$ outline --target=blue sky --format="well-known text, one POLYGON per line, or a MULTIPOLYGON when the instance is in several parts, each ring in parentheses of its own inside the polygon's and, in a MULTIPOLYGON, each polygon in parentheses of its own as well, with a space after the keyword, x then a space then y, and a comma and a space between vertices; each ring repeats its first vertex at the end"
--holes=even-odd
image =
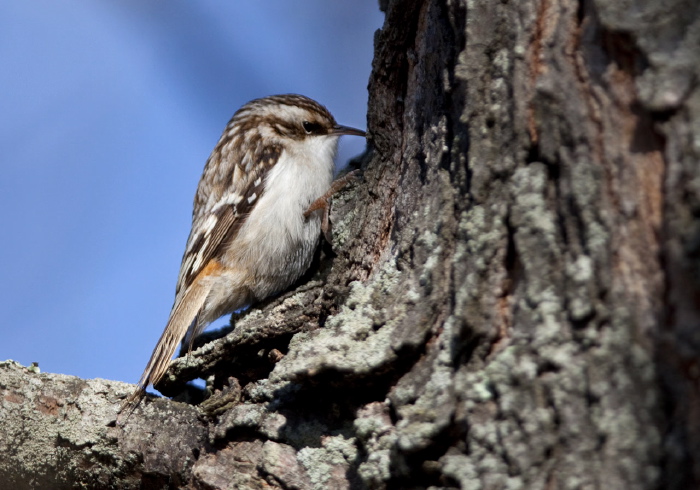
MULTIPOLYGON (((190 225, 192 200, 204 163, 233 112, 250 99, 276 93, 303 93, 326 105, 340 123, 364 129, 374 31, 384 22, 376 0, 345 2, 323 0, 232 2, 217 0, 128 0, 105 2, 32 0, 25 2, 0 1, 0 109, 0 145, 3 171, 0 175, 1 268, 0 295, 0 359, 14 359, 26 365, 36 360, 43 371, 136 382, 165 324, 173 300, 176 278, 190 225)), ((339 164, 365 148, 360 138, 341 139, 339 164)))

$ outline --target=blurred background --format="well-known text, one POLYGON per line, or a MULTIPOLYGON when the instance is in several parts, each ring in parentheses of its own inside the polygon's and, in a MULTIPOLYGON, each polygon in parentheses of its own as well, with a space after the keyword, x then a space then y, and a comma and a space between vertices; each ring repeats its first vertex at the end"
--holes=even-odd
MULTIPOLYGON (((13 359, 26 365, 37 361, 42 371, 136 383, 165 324, 174 296, 175 283, 190 226, 193 195, 206 159, 234 111, 250 99, 276 93, 302 93, 326 105, 341 124, 364 128, 374 32, 384 22, 376 0, 333 2, 325 0, 226 2, 219 0, 123 0, 119 2, 49 1, 16 2, 0 0, 0 146, 1 150, 0 197, 0 312, 0 360, 13 359)), ((346 137, 340 141, 339 167, 365 148, 362 138, 346 137)))

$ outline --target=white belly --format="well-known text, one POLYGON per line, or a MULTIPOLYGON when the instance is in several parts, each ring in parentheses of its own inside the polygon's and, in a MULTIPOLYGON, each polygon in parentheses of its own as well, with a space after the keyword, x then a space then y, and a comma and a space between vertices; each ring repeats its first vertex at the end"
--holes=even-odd
POLYGON ((310 204, 325 193, 331 185, 333 176, 333 161, 338 137, 318 137, 317 145, 309 145, 307 140, 304 145, 302 154, 294 148, 282 152, 279 160, 266 177, 265 189, 235 241, 241 253, 239 264, 244 266, 253 281, 251 289, 256 298, 261 299, 288 287, 308 269, 319 239, 322 211, 318 211, 308 218, 302 216, 310 204))

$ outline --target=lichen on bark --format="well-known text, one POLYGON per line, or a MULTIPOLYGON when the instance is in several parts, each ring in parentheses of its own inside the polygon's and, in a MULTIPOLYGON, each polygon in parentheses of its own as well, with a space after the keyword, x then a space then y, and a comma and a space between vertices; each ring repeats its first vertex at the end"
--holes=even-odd
POLYGON ((696 81, 700 64, 698 5, 680 0, 669 6, 644 2, 574 1, 394 0, 381 3, 387 22, 376 35, 368 114, 368 151, 355 162, 362 176, 333 201, 334 238, 312 271, 294 289, 234 316, 227 334, 174 363, 158 389, 175 396, 189 379, 207 378, 210 399, 196 407, 164 399, 146 401, 125 425, 109 425, 126 386, 47 377, 39 378, 13 365, 2 366, 3 376, 32 379, 28 387, 3 382, 5 417, 29 417, 26 400, 35 400, 40 431, 6 432, 9 441, 32 439, 45 454, 43 470, 29 452, 12 451, 0 473, 22 488, 16 466, 69 487, 75 481, 91 488, 236 488, 690 488, 700 482, 697 371, 699 349, 700 151, 700 98, 696 81), (74 383, 62 396, 46 395, 54 383, 74 383), (91 414, 85 396, 101 415, 79 423, 78 414, 91 414))

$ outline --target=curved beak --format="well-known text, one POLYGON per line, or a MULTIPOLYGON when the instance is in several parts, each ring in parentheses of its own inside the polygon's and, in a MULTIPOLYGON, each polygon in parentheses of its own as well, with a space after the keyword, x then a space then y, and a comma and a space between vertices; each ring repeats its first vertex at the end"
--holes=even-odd
POLYGON ((365 131, 360 130, 355 128, 339 125, 335 125, 328 134, 340 136, 343 135, 353 135, 365 137, 366 135, 365 131))

